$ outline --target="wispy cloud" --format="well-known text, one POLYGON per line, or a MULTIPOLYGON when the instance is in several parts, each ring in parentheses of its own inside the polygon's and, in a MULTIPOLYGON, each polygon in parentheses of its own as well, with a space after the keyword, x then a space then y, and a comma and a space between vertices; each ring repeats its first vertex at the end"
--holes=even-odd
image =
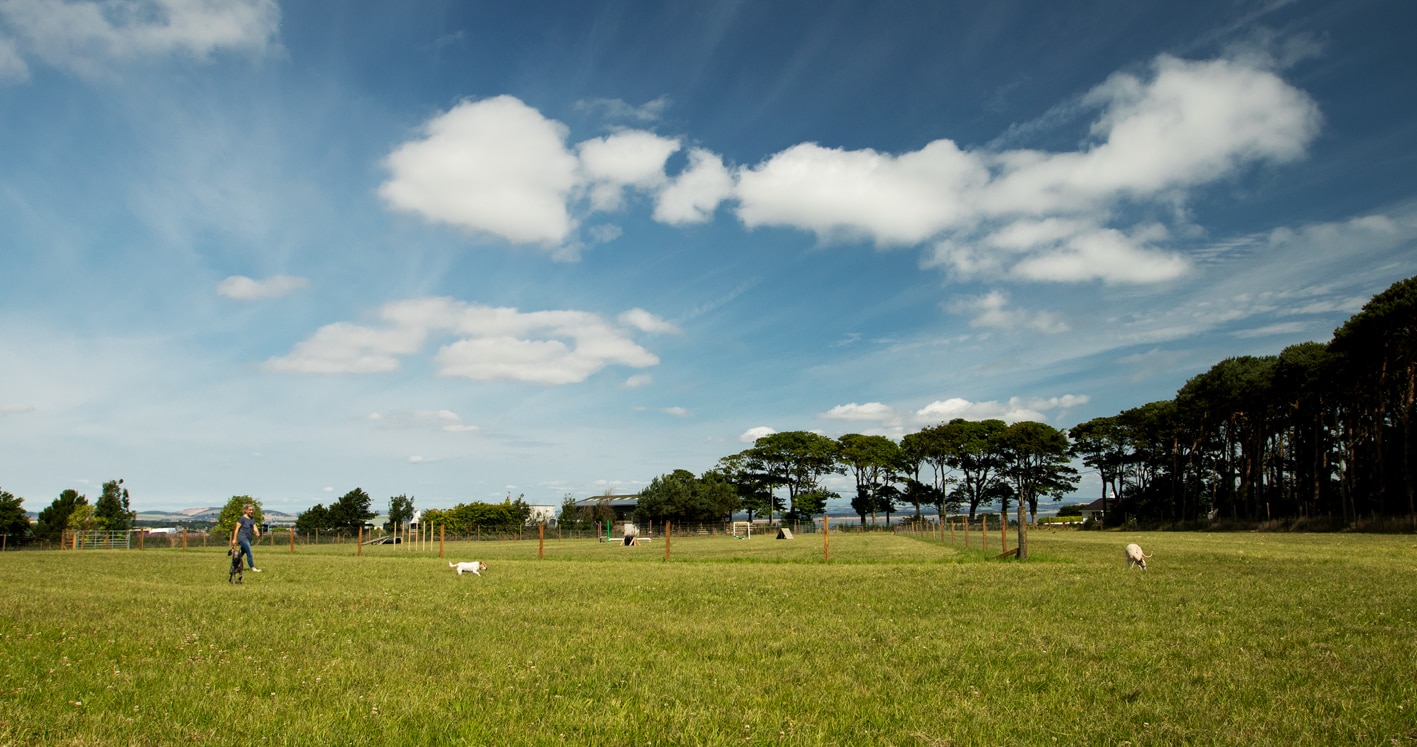
POLYGON ((1010 308, 1008 304, 1008 295, 1000 291, 993 291, 983 296, 963 299, 956 301, 949 306, 950 310, 960 314, 973 315, 969 325, 976 328, 1023 329, 1049 334, 1055 334, 1068 331, 1068 325, 1055 314, 1043 311, 1031 312, 1025 310, 1010 308))
POLYGON ((830 419, 859 422, 882 422, 891 420, 897 417, 894 409, 880 402, 871 402, 861 404, 853 403, 836 406, 819 417, 830 419))
POLYGON ((640 105, 632 105, 620 99, 602 98, 583 99, 576 102, 574 106, 577 110, 591 113, 611 121, 632 121, 640 123, 648 123, 659 121, 672 102, 667 96, 661 96, 640 105))
POLYGON ((307 287, 311 284, 306 278, 278 275, 261 280, 257 280, 244 276, 230 276, 217 285, 218 294, 227 298, 244 301, 267 300, 282 297, 307 287))
POLYGON ((639 308, 623 314, 620 327, 593 313, 576 311, 521 312, 512 308, 498 308, 465 303, 447 298, 426 298, 388 303, 380 310, 381 327, 342 322, 326 325, 297 345, 290 354, 268 360, 264 367, 271 372, 335 374, 392 372, 400 368, 400 359, 420 352, 431 337, 455 337, 432 357, 439 375, 485 381, 504 380, 550 385, 578 383, 611 364, 643 369, 659 364, 658 357, 630 339, 633 331, 669 332, 676 328, 639 308))
POLYGON ((0 37, 0 75, 23 78, 28 69, 25 58, 35 59, 53 67, 91 77, 107 75, 112 64, 173 54, 203 60, 220 51, 264 52, 276 43, 281 15, 276 0, 228 0, 218 3, 183 0, 110 0, 103 2, 80 0, 7 0, 0 4, 0 33, 8 33, 9 38, 0 37))
POLYGON ((407 410, 370 413, 365 419, 377 428, 386 429, 434 430, 452 433, 472 432, 478 430, 477 426, 464 423, 459 415, 451 410, 407 410))

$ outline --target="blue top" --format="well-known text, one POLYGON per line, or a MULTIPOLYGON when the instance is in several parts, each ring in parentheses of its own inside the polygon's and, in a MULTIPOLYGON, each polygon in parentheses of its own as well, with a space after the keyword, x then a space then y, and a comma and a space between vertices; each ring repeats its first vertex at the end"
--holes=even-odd
POLYGON ((238 540, 244 540, 249 542, 253 537, 255 526, 254 518, 243 515, 238 518, 238 540))

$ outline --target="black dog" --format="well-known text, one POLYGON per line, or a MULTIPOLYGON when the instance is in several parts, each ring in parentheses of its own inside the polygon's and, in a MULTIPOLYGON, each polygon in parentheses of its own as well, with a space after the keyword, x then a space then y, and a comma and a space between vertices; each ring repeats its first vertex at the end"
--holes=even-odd
POLYGON ((229 583, 241 584, 243 580, 244 568, 242 552, 236 548, 232 548, 227 552, 231 559, 229 571, 229 583))

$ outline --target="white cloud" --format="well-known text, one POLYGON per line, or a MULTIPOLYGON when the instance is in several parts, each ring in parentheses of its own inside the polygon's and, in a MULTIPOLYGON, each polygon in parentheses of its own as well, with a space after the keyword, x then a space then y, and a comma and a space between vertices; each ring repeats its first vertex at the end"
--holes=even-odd
POLYGON ((664 167, 668 157, 680 148, 679 141, 661 137, 645 131, 630 130, 582 142, 577 147, 583 178, 589 183, 591 206, 597 210, 617 210, 621 207, 624 188, 630 186, 646 190, 658 189, 666 180, 664 167))
POLYGON ((738 174, 738 215, 746 226, 772 225, 800 228, 824 238, 862 238, 883 246, 935 243, 923 263, 965 276, 1001 277, 1060 282, 1153 283, 1178 278, 1189 266, 1183 258, 1152 243, 1166 237, 1153 226, 1125 228, 1107 225, 1116 206, 1151 199, 1171 208, 1184 202, 1189 190, 1226 178, 1255 163, 1283 163, 1302 157, 1319 130, 1320 117, 1314 100, 1253 59, 1190 62, 1163 55, 1154 62, 1148 79, 1120 73, 1097 87, 1082 102, 1101 111, 1092 129, 1096 144, 1071 152, 961 150, 950 140, 937 140, 916 151, 893 156, 868 149, 849 151, 808 144, 793 146, 738 174))
POLYGON ((867 149, 853 151, 825 148, 814 143, 800 144, 772 156, 761 164, 740 172, 735 196, 739 199, 738 216, 748 228, 766 225, 786 226, 810 230, 824 239, 870 239, 881 245, 906 245, 919 243, 944 230, 964 226, 976 215, 968 196, 987 184, 989 174, 977 157, 960 151, 952 141, 938 140, 917 151, 896 156, 867 149))
POLYGON ((997 290, 980 297, 968 298, 957 301, 950 306, 951 310, 957 313, 974 315, 969 325, 976 328, 1027 329, 1048 334, 1054 334, 1068 331, 1068 325, 1055 314, 1048 312, 1033 312, 1009 308, 1007 294, 997 290))
POLYGON ((759 426, 749 429, 739 436, 738 439, 741 443, 753 443, 758 439, 778 432, 774 429, 766 426, 759 426))
POLYGON ((719 156, 701 148, 695 148, 689 151, 689 162, 687 168, 673 179, 671 183, 659 192, 653 215, 654 220, 671 225, 700 223, 708 221, 722 202, 731 195, 734 187, 734 179, 719 156))
POLYGON ((1044 281, 1075 282, 1099 279, 1109 283, 1154 283, 1176 279, 1189 269, 1187 261, 1179 256, 1154 249, 1117 230, 1100 229, 1073 237, 1063 245, 1022 260, 1013 267, 1013 274, 1022 279, 1044 281))
POLYGON ((853 403, 835 406, 827 412, 822 414, 822 418, 858 422, 880 422, 892 420, 896 417, 896 413, 890 406, 877 402, 870 402, 863 404, 853 403))
POLYGON ((635 308, 619 314, 617 319, 623 325, 651 333, 679 333, 680 329, 675 325, 660 318, 640 308, 635 308))
POLYGON ((427 329, 400 327, 389 329, 378 329, 342 322, 338 322, 320 328, 309 338, 297 344, 290 355, 269 359, 265 365, 266 370, 276 372, 314 374, 381 373, 399 370, 399 356, 411 355, 422 348, 427 336, 427 329))
MULTIPOLYGON (((702 221, 731 189, 731 178, 717 157, 697 149, 690 154, 690 169, 671 180, 664 170, 669 157, 681 148, 681 141, 642 130, 626 130, 581 142, 572 149, 566 143, 568 128, 514 97, 505 95, 478 101, 466 101, 424 123, 420 139, 401 144, 384 160, 390 174, 378 192, 391 207, 477 233, 491 235, 515 244, 541 245, 556 259, 575 259, 579 254, 578 221, 594 213, 622 210, 627 189, 639 191, 656 200, 656 219, 666 222, 702 221)), ((620 228, 603 223, 589 230, 592 240, 600 244, 618 237, 620 228)))
MULTIPOLYGON (((964 277, 1074 283, 1153 284, 1182 277, 1191 264, 1169 245, 1172 231, 1157 223, 1121 225, 1117 216, 1140 204, 1180 217, 1193 191, 1260 165, 1285 163, 1304 157, 1322 121, 1314 100, 1279 77, 1262 54, 1193 62, 1164 55, 1155 59, 1144 74, 1116 73, 1069 107, 1071 111, 1096 112, 1089 142, 1071 151, 962 149, 950 139, 937 139, 914 151, 894 154, 867 148, 850 150, 809 143, 793 145, 751 166, 728 169, 720 156, 700 147, 689 149, 687 166, 677 174, 665 173, 668 160, 684 140, 631 129, 566 147, 567 128, 510 96, 464 103, 426 123, 423 139, 401 145, 386 160, 392 175, 379 192, 395 208, 513 242, 551 247, 553 258, 573 258, 578 253, 577 218, 622 208, 627 189, 642 192, 654 200, 654 220, 671 225, 702 223, 729 200, 744 227, 783 226, 813 232, 823 241, 860 240, 884 247, 929 245, 921 263, 964 277)), ((1035 315, 1029 323, 1059 329, 1058 323, 1035 315)), ((629 111, 622 103, 605 110, 629 111)))
POLYGON ((423 298, 386 304, 379 313, 386 325, 375 327, 341 322, 322 327, 287 355, 266 361, 266 370, 299 373, 372 373, 398 370, 399 358, 420 352, 431 336, 458 338, 439 349, 432 358, 439 375, 483 380, 506 380, 553 385, 578 383, 611 364, 643 369, 658 364, 659 358, 630 339, 630 332, 650 328, 663 332, 668 328, 656 317, 641 310, 628 311, 629 328, 612 324, 594 313, 575 311, 520 312, 516 309, 467 304, 447 298, 423 298))
POLYGON ((244 276, 230 276, 217 285, 217 291, 219 295, 236 300, 251 301, 279 298, 309 286, 309 282, 306 278, 278 275, 261 280, 257 280, 244 276))
POLYGON ((646 374, 637 374, 628 377, 624 383, 624 387, 628 389, 637 389, 648 385, 653 382, 653 376, 646 374))
POLYGON ((662 413, 682 418, 691 416, 691 412, 685 408, 677 406, 674 406, 660 409, 662 413))
POLYGON ((461 103, 423 125, 423 139, 402 144, 385 159, 391 177, 379 187, 379 193, 392 207, 468 230, 487 233, 514 243, 560 246, 575 227, 566 203, 577 182, 578 161, 565 147, 566 128, 513 97, 505 96, 461 103))
POLYGON ((30 405, 6 405, 0 407, 0 415, 14 415, 35 412, 35 407, 30 405))
POLYGON ((62 0, 5 0, 0 3, 0 18, 13 35, 9 57, 0 49, 0 70, 13 69, 20 54, 30 55, 54 67, 89 76, 105 75, 113 64, 180 53, 202 61, 218 51, 233 50, 263 51, 275 44, 280 22, 280 9, 275 0, 108 0, 101 2, 62 0))
POLYGON ((440 410, 420 410, 394 411, 385 413, 375 412, 369 414, 366 419, 382 429, 434 430, 453 433, 478 431, 478 426, 463 423, 461 417, 453 411, 442 409, 440 410))
POLYGON ((1025 421, 1046 421, 1045 411, 1064 410, 1086 403, 1091 399, 1085 395, 1062 395, 1064 396, 1039 399, 1026 399, 1012 396, 1005 404, 994 400, 982 402, 975 402, 961 398, 951 398, 933 402, 914 413, 920 423, 933 423, 946 422, 958 418, 974 421, 988 419, 998 419, 1010 423, 1025 421))
POLYGON ((1264 161, 1280 163, 1301 158, 1320 127, 1318 108, 1311 98, 1257 64, 1223 59, 1197 62, 1162 55, 1154 62, 1150 81, 1118 73, 1089 93, 1084 102, 1101 107, 1102 113, 1091 129, 1101 142, 1088 150, 1054 154, 1016 150, 998 156, 1001 172, 981 201, 985 210, 993 214, 1041 215, 1093 210, 1125 198, 1143 198, 1179 188, 1189 188, 1230 175, 1247 164, 1264 161))

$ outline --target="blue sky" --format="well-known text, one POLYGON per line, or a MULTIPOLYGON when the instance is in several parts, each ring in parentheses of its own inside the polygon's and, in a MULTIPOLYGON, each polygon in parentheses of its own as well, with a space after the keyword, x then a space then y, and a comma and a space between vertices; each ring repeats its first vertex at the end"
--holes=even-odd
POLYGON ((1040 420, 1061 428, 1173 395, 1186 379, 1228 356, 1272 354, 1293 343, 1324 339, 1372 295, 1417 270, 1417 53, 1409 42, 1417 7, 1405 2, 771 2, 281 3, 271 0, 0 0, 0 485, 37 511, 68 487, 96 498, 102 481, 124 477, 138 511, 217 505, 239 493, 292 513, 362 486, 380 509, 401 493, 424 509, 524 494, 534 504, 637 489, 676 467, 701 472, 773 429, 899 436, 954 417, 1040 420))

